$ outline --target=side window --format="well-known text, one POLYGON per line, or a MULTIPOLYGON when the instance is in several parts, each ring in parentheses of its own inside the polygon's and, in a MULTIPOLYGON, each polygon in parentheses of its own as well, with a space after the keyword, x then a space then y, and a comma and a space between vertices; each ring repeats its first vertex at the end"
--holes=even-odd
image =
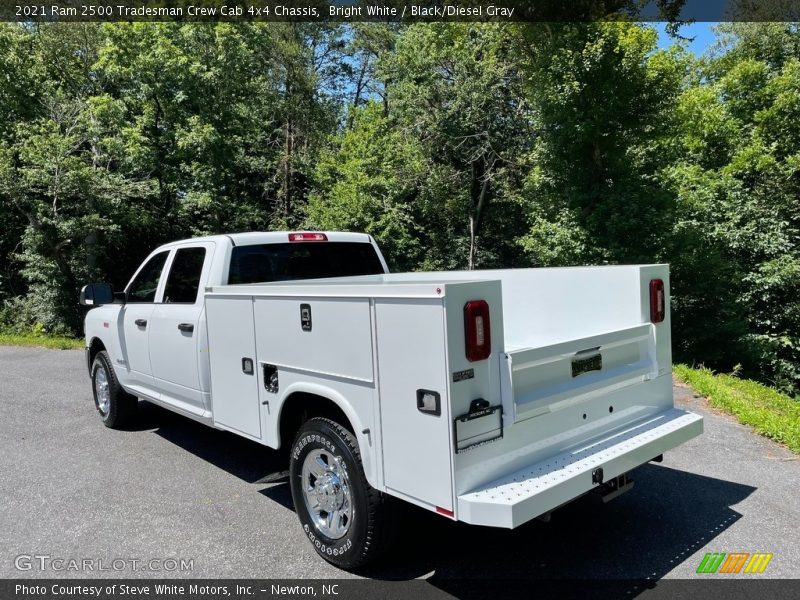
POLYGON ((128 288, 127 303, 151 303, 155 301, 156 293, 162 273, 169 251, 164 251, 153 256, 144 266, 133 280, 128 288))
POLYGON ((198 295, 201 276, 206 253, 206 249, 201 247, 194 247, 190 248, 182 248, 177 251, 168 275, 164 296, 164 303, 187 303, 192 304, 196 302, 198 295))

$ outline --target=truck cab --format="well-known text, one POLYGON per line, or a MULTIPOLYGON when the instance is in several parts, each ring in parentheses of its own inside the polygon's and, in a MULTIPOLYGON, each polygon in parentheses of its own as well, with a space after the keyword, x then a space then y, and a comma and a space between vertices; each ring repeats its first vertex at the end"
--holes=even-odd
MULTIPOLYGON (((87 366, 90 372, 98 352, 105 349, 121 387, 129 393, 201 421, 211 422, 209 349, 205 313, 204 292, 206 288, 228 284, 239 285, 308 279, 389 273, 386 262, 373 238, 367 234, 331 232, 250 232, 204 237, 174 242, 158 247, 144 260, 123 291, 115 295, 115 301, 88 311, 85 323, 87 366)), ((83 303, 99 304, 100 297, 114 292, 95 283, 84 292, 83 303)))

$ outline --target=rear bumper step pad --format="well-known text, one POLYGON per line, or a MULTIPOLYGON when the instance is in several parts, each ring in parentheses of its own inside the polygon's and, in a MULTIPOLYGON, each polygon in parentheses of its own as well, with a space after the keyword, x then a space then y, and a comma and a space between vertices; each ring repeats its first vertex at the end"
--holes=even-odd
POLYGON ((579 447, 555 455, 547 460, 533 464, 487 484, 478 489, 458 496, 458 519, 467 523, 500 527, 514 528, 563 504, 595 488, 598 484, 592 482, 592 472, 601 467, 606 481, 626 473, 703 432, 702 416, 674 408, 633 424, 608 436, 589 441, 579 447))

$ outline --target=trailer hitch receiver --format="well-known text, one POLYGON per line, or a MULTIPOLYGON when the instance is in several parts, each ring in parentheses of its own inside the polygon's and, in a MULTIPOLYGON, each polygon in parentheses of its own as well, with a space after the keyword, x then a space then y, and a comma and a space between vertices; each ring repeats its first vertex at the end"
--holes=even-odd
POLYGON ((598 485, 603 483, 604 479, 603 468, 597 468, 592 471, 592 483, 598 485))

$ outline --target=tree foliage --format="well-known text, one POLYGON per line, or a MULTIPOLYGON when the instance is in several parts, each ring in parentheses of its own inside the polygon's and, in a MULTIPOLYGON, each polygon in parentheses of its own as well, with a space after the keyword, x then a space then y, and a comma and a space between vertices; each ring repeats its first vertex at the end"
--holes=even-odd
POLYGON ((720 26, 721 42, 718 54, 697 65, 698 82, 686 89, 678 99, 678 155, 669 167, 667 180, 676 195, 675 242, 670 249, 677 284, 684 288, 678 297, 676 314, 680 333, 677 348, 683 357, 726 368, 741 362, 747 372, 789 392, 800 388, 800 305, 796 275, 800 266, 800 171, 800 57, 796 27, 786 24, 760 23, 733 23, 720 26))
POLYGON ((524 155, 533 137, 519 66, 514 60, 515 41, 510 30, 498 26, 471 23, 408 27, 396 39, 393 52, 383 56, 376 69, 389 83, 384 88, 387 100, 356 108, 352 126, 337 135, 319 168, 319 191, 313 196, 309 210, 314 223, 323 227, 341 227, 348 222, 376 234, 394 263, 403 267, 454 268, 514 264, 513 240, 523 218, 519 198, 510 190, 523 175, 518 158, 524 155))
POLYGON ((643 262, 655 260, 671 220, 673 195, 660 182, 660 173, 670 158, 664 145, 672 125, 671 110, 683 77, 683 62, 673 54, 656 50, 656 31, 621 23, 564 24, 547 26, 533 24, 525 33, 528 51, 529 93, 535 107, 536 141, 529 161, 533 166, 527 180, 527 194, 533 201, 532 228, 521 242, 534 261, 541 264, 568 264, 576 261, 607 262, 643 262))

